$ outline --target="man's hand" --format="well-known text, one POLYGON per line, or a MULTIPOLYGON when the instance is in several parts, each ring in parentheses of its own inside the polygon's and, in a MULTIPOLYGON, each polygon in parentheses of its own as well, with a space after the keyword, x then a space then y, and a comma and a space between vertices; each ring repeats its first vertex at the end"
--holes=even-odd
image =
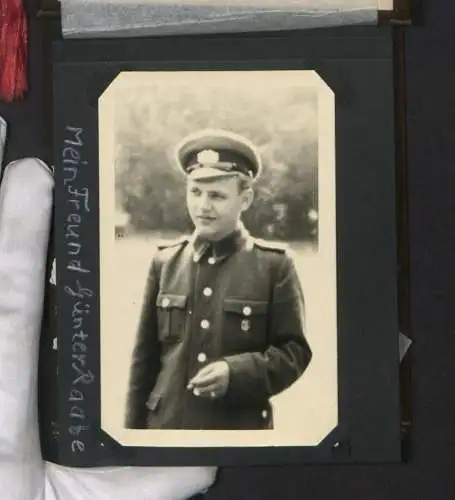
POLYGON ((211 363, 200 370, 198 372, 189 382, 187 388, 194 391, 192 392, 197 396, 215 398, 219 398, 225 395, 229 384, 229 364, 225 361, 217 361, 212 363, 211 363))

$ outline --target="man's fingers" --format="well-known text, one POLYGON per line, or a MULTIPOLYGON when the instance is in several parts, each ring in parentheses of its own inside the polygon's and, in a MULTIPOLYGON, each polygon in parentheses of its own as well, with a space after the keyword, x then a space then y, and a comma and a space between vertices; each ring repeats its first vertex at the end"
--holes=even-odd
POLYGON ((199 389, 203 389, 204 388, 212 385, 216 383, 219 377, 216 373, 210 373, 212 374, 208 374, 193 384, 193 386, 199 389))
POLYGON ((198 372, 196 376, 191 380, 189 385, 192 387, 202 387, 213 382, 217 377, 217 372, 215 368, 210 368, 210 370, 206 370, 198 372))
POLYGON ((198 386, 206 383, 206 380, 211 381, 216 374, 215 371, 215 367, 212 365, 208 365, 199 371, 190 381, 188 385, 189 387, 198 386))
POLYGON ((212 383, 204 386, 202 386, 198 387, 198 391, 200 396, 209 397, 214 397, 219 393, 220 387, 219 389, 219 384, 215 382, 212 383))

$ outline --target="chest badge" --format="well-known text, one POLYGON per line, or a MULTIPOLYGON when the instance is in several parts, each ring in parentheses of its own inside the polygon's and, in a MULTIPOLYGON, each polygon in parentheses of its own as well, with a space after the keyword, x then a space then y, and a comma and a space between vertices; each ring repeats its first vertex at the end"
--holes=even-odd
POLYGON ((242 319, 241 324, 241 329, 243 332, 247 332, 249 331, 251 327, 251 323, 249 319, 242 319))

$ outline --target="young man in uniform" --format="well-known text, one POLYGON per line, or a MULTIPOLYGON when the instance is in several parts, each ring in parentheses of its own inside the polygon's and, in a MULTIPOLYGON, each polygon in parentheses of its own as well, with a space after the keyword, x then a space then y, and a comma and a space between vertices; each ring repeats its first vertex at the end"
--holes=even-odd
POLYGON ((185 138, 177 149, 177 160, 187 177, 187 207, 195 228, 193 235, 159 247, 153 259, 147 281, 145 297, 133 355, 127 403, 126 427, 158 429, 273 429, 273 415, 269 399, 292 385, 303 374, 313 356, 305 337, 304 318, 304 297, 292 258, 284 248, 253 238, 241 223, 241 214, 249 208, 253 200, 252 185, 261 172, 261 160, 254 146, 245 138, 226 131, 205 130, 185 138))

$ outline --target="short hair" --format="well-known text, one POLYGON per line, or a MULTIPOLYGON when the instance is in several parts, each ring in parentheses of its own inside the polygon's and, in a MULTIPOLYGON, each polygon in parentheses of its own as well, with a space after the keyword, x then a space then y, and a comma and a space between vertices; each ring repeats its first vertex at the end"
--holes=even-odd
POLYGON ((249 176, 241 174, 238 174, 237 177, 239 192, 241 193, 247 190, 252 188, 253 184, 253 179, 249 176))
MULTIPOLYGON (((197 179, 195 180, 203 183, 215 181, 219 179, 227 179, 229 178, 234 179, 237 183, 239 194, 252 188, 254 183, 254 179, 247 175, 239 173, 237 173, 229 177, 223 176, 218 178, 214 177, 207 179, 197 179)), ((190 180, 192 179, 187 179, 190 180)))

